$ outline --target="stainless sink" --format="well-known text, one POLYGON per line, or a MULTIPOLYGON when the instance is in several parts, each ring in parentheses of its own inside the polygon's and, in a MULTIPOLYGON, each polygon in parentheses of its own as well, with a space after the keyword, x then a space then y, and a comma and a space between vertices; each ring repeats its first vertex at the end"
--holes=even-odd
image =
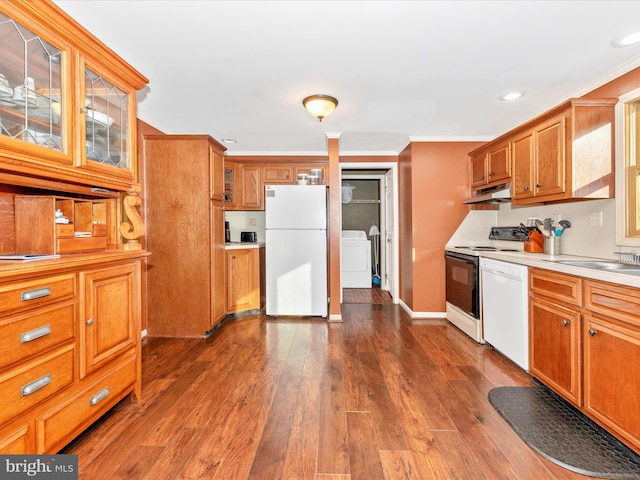
POLYGON ((552 262, 560 264, 575 266, 594 269, 640 275, 640 265, 634 265, 621 263, 613 261, 599 260, 551 260, 552 262))

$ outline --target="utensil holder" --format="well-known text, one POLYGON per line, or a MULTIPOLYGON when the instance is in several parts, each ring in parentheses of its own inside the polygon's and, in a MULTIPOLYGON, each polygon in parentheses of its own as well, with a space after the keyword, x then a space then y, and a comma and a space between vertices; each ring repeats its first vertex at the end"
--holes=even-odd
POLYGON ((550 236, 545 238, 544 243, 544 253, 551 255, 561 255, 561 236, 550 236))

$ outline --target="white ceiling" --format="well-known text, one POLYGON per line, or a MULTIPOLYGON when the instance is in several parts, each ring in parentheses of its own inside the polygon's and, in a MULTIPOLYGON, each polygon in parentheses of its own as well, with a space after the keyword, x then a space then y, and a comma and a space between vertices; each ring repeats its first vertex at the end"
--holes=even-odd
POLYGON ((166 133, 205 133, 217 139, 232 138, 238 142, 227 146, 229 154, 326 154, 326 134, 340 134, 340 154, 396 154, 412 140, 489 140, 571 97, 578 96, 640 65, 640 45, 623 48, 611 48, 610 41, 620 34, 640 28, 640 1, 286 1, 146 0, 60 0, 54 2, 151 80, 147 88, 138 94, 138 117, 166 133), (332 115, 320 123, 305 111, 300 101, 315 92, 337 97, 340 105, 332 115), (524 98, 508 104, 497 97, 514 90, 526 91, 524 98))

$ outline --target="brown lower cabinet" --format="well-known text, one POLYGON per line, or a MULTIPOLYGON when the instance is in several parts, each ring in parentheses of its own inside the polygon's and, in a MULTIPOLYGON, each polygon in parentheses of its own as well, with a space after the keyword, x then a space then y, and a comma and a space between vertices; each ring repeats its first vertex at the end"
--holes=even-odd
POLYGON ((615 435, 631 448, 640 453, 640 418, 639 412, 640 372, 640 289, 539 269, 531 268, 529 276, 530 286, 529 318, 530 328, 530 373, 577 407, 588 416, 615 435))
POLYGON ((261 310, 265 304, 265 248, 263 246, 256 248, 235 248, 226 250, 227 274, 227 313, 231 314, 253 310, 261 310))
POLYGON ((530 302, 530 318, 534 318, 534 327, 531 332, 530 365, 530 373, 576 406, 580 406, 582 398, 581 391, 581 382, 579 377, 581 357, 581 330, 580 311, 563 305, 559 303, 540 298, 532 298, 530 302))
POLYGON ((141 397, 141 358, 140 335, 141 309, 141 259, 142 253, 116 254, 102 253, 79 255, 67 264, 64 259, 38 265, 31 271, 25 267, 0 266, 0 349, 4 352, 0 364, 0 395, 3 407, 0 411, 0 453, 55 453, 128 394, 141 397))

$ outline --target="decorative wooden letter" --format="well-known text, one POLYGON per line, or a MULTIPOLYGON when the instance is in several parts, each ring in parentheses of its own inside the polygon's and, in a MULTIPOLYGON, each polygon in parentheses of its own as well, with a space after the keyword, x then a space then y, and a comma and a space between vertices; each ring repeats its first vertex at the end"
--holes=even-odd
POLYGON ((124 246, 124 250, 141 250, 142 246, 139 239, 144 236, 144 223, 141 217, 138 209, 141 205, 141 199, 139 195, 141 191, 141 186, 133 186, 127 193, 123 200, 123 204, 126 218, 130 221, 123 221, 120 226, 120 233, 127 241, 124 246))

